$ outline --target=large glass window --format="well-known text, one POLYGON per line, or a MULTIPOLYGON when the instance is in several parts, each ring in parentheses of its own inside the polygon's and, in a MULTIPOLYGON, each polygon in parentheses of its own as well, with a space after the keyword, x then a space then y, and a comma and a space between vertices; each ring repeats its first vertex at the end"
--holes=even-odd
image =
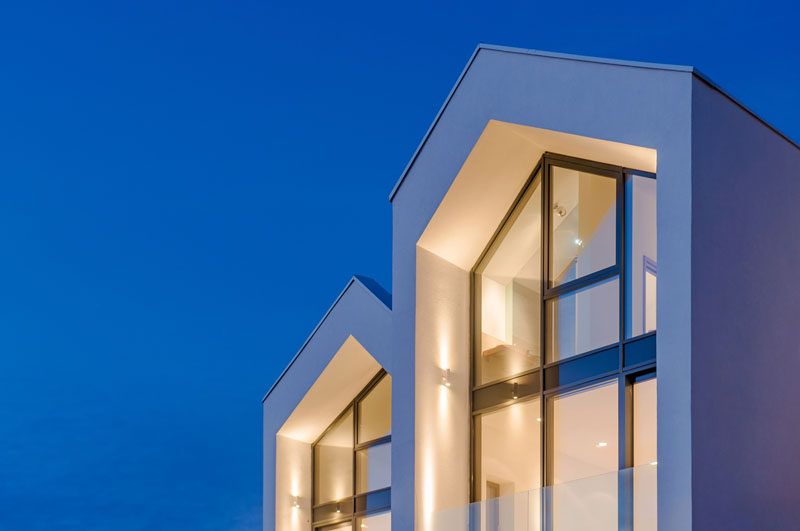
POLYGON ((480 333, 480 356, 475 359, 476 382, 482 384, 538 367, 541 363, 540 337, 541 290, 542 286, 541 267, 542 254, 541 249, 541 179, 537 175, 531 183, 478 269, 481 294, 480 333))
POLYGON ((368 530, 369 531, 391 531, 391 514, 388 512, 382 512, 380 513, 374 514, 367 516, 359 517, 357 520, 356 531, 368 530))
POLYGON ((626 337, 633 337, 656 330, 657 247, 656 192, 656 180, 638 175, 630 175, 626 180, 626 267, 627 274, 626 291, 626 337))
POLYGON ((552 473, 551 484, 564 483, 587 477, 601 475, 618 469, 619 446, 618 435, 618 391, 617 380, 567 393, 551 398, 549 404, 550 422, 549 426, 552 431, 552 444, 549 452, 552 473))
POLYGON ((599 282, 554 298, 547 301, 547 317, 548 327, 546 337, 548 362, 554 362, 602 347, 618 343, 619 339, 619 283, 617 277, 599 282))
POLYGON ((656 377, 633 383, 633 460, 634 464, 633 479, 633 519, 635 531, 655 531, 657 527, 657 477, 656 473, 657 455, 657 384, 656 377))
POLYGON ((551 167, 550 252, 550 286, 557 286, 616 265, 616 178, 612 175, 601 175, 584 170, 558 166, 551 167))
POLYGON ((504 528, 520 520, 518 496, 526 497, 527 517, 539 521, 533 528, 560 530, 631 528, 649 531, 648 522, 654 522, 656 476, 655 339, 657 257, 655 174, 546 153, 474 270, 473 465, 473 500, 485 502, 482 525, 489 529, 504 528))
POLYGON ((348 409, 327 431, 314 447, 315 479, 315 500, 319 503, 324 503, 345 498, 351 495, 353 487, 352 481, 353 423, 352 409, 348 409))
POLYGON ((391 472, 391 377, 382 370, 313 445, 314 465, 314 486, 313 515, 314 529, 353 530, 357 522, 379 530, 389 529, 391 472), (382 517, 370 516, 377 511, 381 511, 382 517))
POLYGON ((358 404, 358 442, 362 443, 381 438, 391 434, 391 378, 387 377, 380 380, 366 395, 358 404))
POLYGON ((476 441, 478 486, 480 486, 479 499, 484 500, 528 491, 541 487, 541 465, 540 441, 542 416, 539 398, 516 403, 508 407, 479 416, 476 420, 476 441))
POLYGON ((357 481, 356 492, 358 494, 390 487, 391 483, 391 443, 386 443, 372 446, 358 450, 356 453, 356 477, 357 481))
POLYGON ((617 498, 619 455, 618 420, 618 384, 614 381, 566 393, 550 399, 548 406, 549 427, 553 436, 548 459, 552 489, 552 519, 556 530, 580 530, 585 529, 617 531, 617 498))

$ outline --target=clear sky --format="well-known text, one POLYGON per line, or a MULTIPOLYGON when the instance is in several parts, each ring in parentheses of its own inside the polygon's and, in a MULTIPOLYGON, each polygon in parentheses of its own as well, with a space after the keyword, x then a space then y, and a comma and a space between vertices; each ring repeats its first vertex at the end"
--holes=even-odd
POLYGON ((800 39, 793 4, 717 2, 512 2, 455 3, 187 1, 36 1, 3 2, 0 11, 0 491, 0 530, 257 530, 261 521, 261 398, 353 273, 366 274, 390 289, 391 259, 389 192, 478 42, 615 58, 694 65, 789 136, 800 140, 800 39))

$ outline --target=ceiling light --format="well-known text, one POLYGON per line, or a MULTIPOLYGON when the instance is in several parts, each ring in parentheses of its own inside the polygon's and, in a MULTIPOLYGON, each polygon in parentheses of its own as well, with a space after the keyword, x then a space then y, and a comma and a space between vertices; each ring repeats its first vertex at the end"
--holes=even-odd
POLYGON ((596 443, 596 447, 600 448, 609 446, 608 445, 608 443, 604 441, 603 441, 596 443))
POLYGON ((580 247, 583 243, 582 239, 578 238, 577 237, 574 241, 575 244, 580 247))
POLYGON ((537 422, 541 422, 542 420, 542 418, 541 417, 537 417, 537 422))
POLYGON ((553 207, 553 211, 560 217, 564 217, 566 213, 566 211, 564 207, 556 203, 553 207))
POLYGON ((513 383, 512 386, 512 398, 515 400, 519 398, 518 391, 518 383, 513 383))
POLYGON ((658 464, 658 462, 656 461, 654 461, 649 464, 654 466, 658 464))
POLYGON ((336 513, 341 513, 341 508, 340 503, 337 503, 336 508, 336 513))

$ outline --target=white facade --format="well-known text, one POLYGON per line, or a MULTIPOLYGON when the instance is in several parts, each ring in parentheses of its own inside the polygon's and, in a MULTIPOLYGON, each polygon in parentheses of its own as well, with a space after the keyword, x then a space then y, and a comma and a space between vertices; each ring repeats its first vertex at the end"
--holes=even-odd
MULTIPOLYGON (((391 195, 394 220, 392 302, 371 283, 353 280, 264 401, 264 529, 311 530, 312 443, 382 367, 392 376, 391 527, 397 530, 441 530, 441 516, 471 503, 473 313, 472 272, 545 152, 657 174, 658 265, 657 332, 658 529, 667 530, 712 529, 791 529, 800 512, 792 501, 800 490, 800 463, 792 457, 800 436, 790 405, 800 403, 800 388, 790 375, 800 373, 800 357, 792 331, 800 306, 793 265, 800 262, 800 214, 793 206, 800 193, 800 149, 719 90, 693 68, 622 62, 485 46, 477 49, 391 195)), ((518 517, 514 529, 533 531, 533 523, 523 528, 518 517)))

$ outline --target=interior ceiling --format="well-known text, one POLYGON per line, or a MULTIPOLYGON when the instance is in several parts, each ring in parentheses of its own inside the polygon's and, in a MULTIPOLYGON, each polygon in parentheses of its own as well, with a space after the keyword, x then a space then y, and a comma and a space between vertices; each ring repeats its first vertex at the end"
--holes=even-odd
POLYGON ((472 269, 544 152, 552 152, 652 172, 656 172, 657 154, 653 149, 575 135, 494 120, 490 120, 463 165, 417 244, 465 270, 472 269))
POLYGON ((282 436, 308 443, 313 443, 379 371, 382 367, 353 336, 349 336, 277 433, 282 436))

